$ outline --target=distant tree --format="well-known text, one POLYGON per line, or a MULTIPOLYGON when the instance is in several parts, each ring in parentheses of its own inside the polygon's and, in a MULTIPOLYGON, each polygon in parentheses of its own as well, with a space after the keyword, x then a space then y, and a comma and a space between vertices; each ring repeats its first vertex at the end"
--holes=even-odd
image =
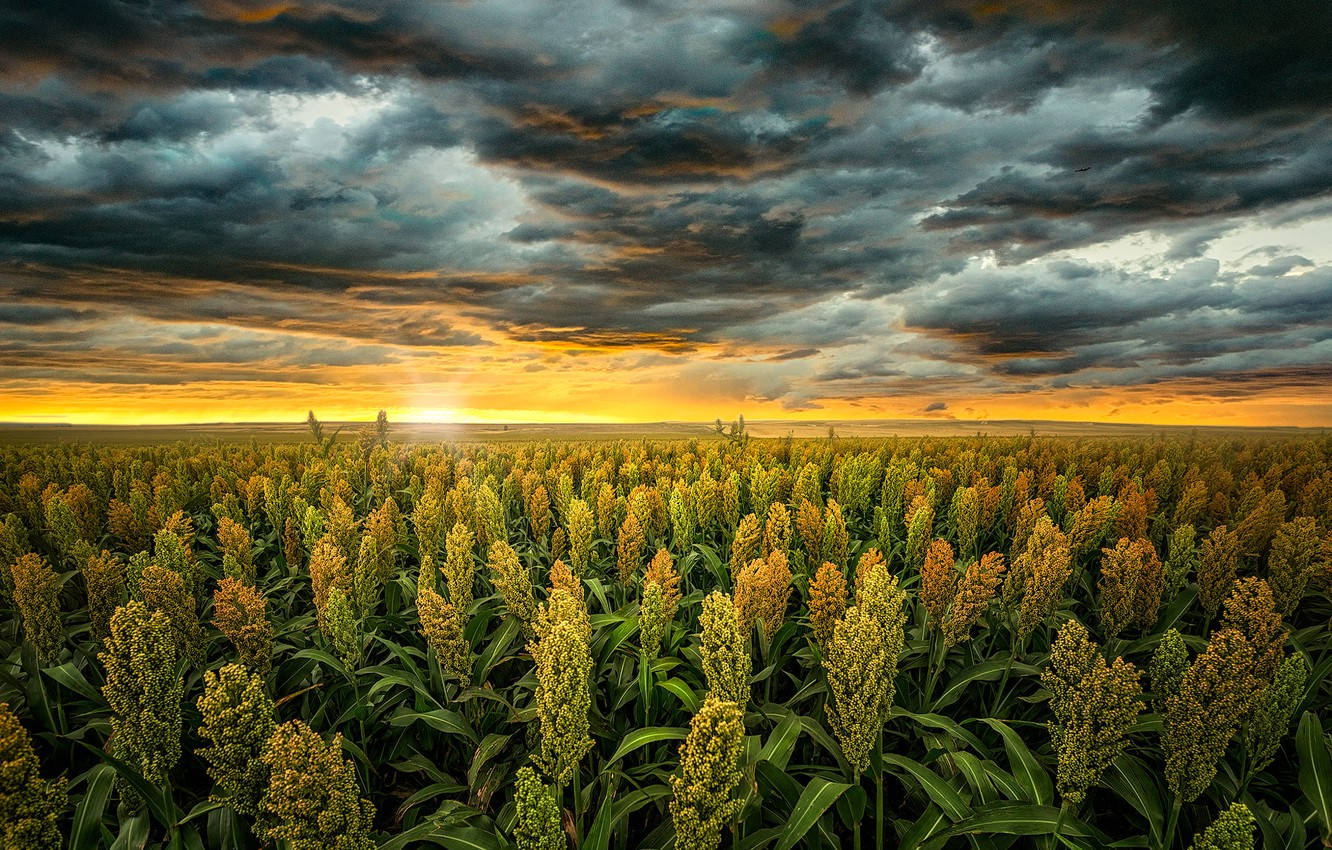
POLYGON ((717 435, 724 436, 732 442, 742 444, 746 443, 748 439, 743 413, 737 419, 732 421, 728 429, 719 417, 714 422, 714 430, 717 435))
POLYGON ((306 422, 313 438, 324 456, 328 456, 335 440, 341 428, 337 429, 333 434, 325 436, 322 423, 316 417, 312 409, 308 413, 306 422))
POLYGON ((368 425, 362 428, 357 435, 357 445, 363 457, 368 459, 375 447, 386 447, 388 442, 389 425, 386 412, 381 409, 378 413, 373 427, 368 425))

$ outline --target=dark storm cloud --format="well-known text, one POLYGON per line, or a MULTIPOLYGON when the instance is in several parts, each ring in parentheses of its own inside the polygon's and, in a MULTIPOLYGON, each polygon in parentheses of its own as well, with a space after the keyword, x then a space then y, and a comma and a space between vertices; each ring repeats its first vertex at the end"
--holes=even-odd
POLYGON ((946 295, 910 307, 905 314, 906 325, 942 334, 989 360, 991 369, 1002 375, 1053 378, 1093 372, 1101 383, 1142 383, 1166 376, 1217 376, 1244 373, 1270 365, 1313 366, 1325 362, 1332 347, 1332 267, 1310 269, 1306 259, 1291 256, 1235 274, 1219 275, 1215 260, 1195 260, 1167 279, 1138 278, 1118 270, 1077 264, 1054 264, 1019 275, 1006 270, 966 275, 947 281, 946 295))
MULTIPOLYGON (((385 356, 375 345, 482 347, 498 338, 541 347, 758 355, 727 379, 797 408, 816 406, 818 395, 895 394, 911 381, 1051 382, 1093 372, 1106 381, 1298 368, 1326 352, 1327 272, 1294 248, 1278 250, 1267 265, 1222 266, 1210 255, 1229 232, 1304 215, 1332 193, 1332 5, 1307 0, 1247 3, 925 0, 884 3, 651 4, 610 2, 322 3, 77 1, 0 4, 0 322, 28 330, 10 340, 5 357, 57 358, 114 350, 130 376, 158 372, 176 353, 145 341, 112 345, 116 318, 284 332, 329 368, 338 358, 301 336, 353 340, 362 366, 385 356), (1071 263, 1062 253, 1130 236, 1167 244, 1149 263, 1071 263), (79 322, 98 332, 64 337, 79 322)), ((276 344, 197 347, 221 366, 297 362, 276 344)))
POLYGON ((1082 73, 1114 73, 1147 81, 1155 99, 1151 114, 1160 122, 1194 108, 1225 118, 1278 114, 1289 120, 1306 120, 1310 111, 1326 115, 1332 108, 1324 94, 1332 80, 1332 5, 1304 0, 1281 0, 1260 4, 1229 0, 1202 3, 1191 0, 1127 0, 1115 4, 1094 0, 1019 0, 998 4, 974 0, 916 0, 892 5, 889 17, 903 26, 923 28, 939 36, 960 53, 1000 51, 1033 43, 1080 48, 1067 51, 1068 64, 1084 66, 1082 73), (1129 45, 1137 59, 1115 49, 1117 45, 1129 45), (1096 49, 1092 54, 1083 53, 1082 46, 1096 49))

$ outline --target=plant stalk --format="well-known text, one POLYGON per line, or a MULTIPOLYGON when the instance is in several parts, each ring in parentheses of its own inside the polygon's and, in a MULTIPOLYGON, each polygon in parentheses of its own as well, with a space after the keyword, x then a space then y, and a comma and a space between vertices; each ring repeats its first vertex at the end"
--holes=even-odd
POLYGON ((876 848, 883 848, 885 828, 884 815, 884 787, 883 750, 883 732, 881 727, 877 737, 878 771, 876 777, 876 811, 875 844, 876 848))

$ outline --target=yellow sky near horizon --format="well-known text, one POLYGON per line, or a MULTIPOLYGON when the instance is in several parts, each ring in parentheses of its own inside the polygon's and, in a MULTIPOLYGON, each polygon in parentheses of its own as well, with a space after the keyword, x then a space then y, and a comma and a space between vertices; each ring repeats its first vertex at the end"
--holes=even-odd
POLYGON ((384 408, 392 421, 428 423, 616 423, 729 420, 739 413, 752 420, 912 419, 1092 421, 1125 424, 1327 427, 1332 424, 1332 403, 1325 394, 1285 389, 1232 395, 1220 384, 1210 392, 1195 381, 1185 387, 1166 384, 1124 388, 1043 388, 1026 393, 898 395, 867 399, 817 399, 801 410, 753 395, 731 395, 659 375, 621 383, 603 374, 547 375, 521 372, 453 384, 368 383, 324 384, 216 380, 157 385, 56 382, 41 387, 0 385, 0 422, 126 425, 163 425, 217 422, 299 422, 310 409, 328 421, 367 421, 384 408))

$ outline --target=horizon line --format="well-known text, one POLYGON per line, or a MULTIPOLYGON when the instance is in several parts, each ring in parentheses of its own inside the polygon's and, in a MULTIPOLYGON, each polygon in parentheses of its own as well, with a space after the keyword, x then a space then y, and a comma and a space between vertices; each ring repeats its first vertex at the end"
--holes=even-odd
MULTIPOLYGON (((1091 425, 1136 428, 1268 430, 1316 431, 1332 428, 1332 423, 1316 425, 1271 424, 1267 425, 1247 425, 1210 422, 1180 423, 1125 422, 1100 419, 1044 419, 1036 418, 968 419, 921 417, 831 418, 823 419, 746 419, 747 424, 786 424, 808 426, 823 424, 864 424, 889 423, 933 424, 941 426, 1039 424, 1072 425, 1091 425)), ((577 421, 493 420, 390 420, 390 426, 447 427, 581 427, 585 428, 666 425, 698 426, 712 430, 716 420, 677 419, 577 421)), ((0 420, 0 428, 57 428, 152 429, 230 427, 306 427, 307 421, 303 420, 227 420, 139 423, 0 420)), ((376 419, 319 419, 322 425, 373 425, 376 419)))

